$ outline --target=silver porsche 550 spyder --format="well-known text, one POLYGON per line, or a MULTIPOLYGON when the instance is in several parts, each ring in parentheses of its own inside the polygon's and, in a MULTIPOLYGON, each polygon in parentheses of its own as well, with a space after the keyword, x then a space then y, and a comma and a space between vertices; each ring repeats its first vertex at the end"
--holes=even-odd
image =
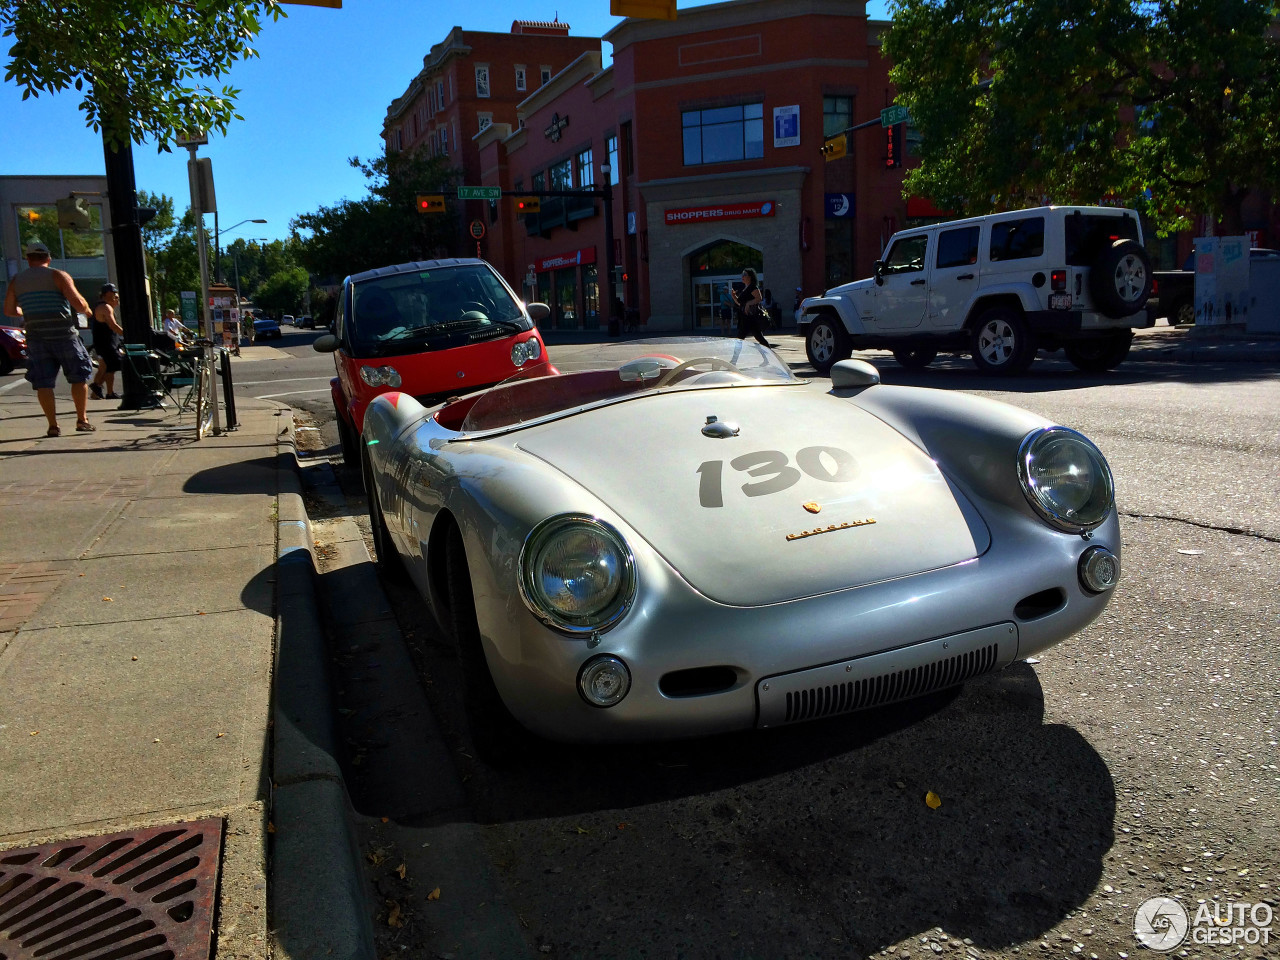
POLYGON ((874 367, 853 359, 834 366, 830 393, 817 392, 766 347, 738 340, 684 338, 605 345, 580 367, 516 377, 486 391, 427 410, 407 394, 383 394, 367 410, 361 446, 377 559, 386 571, 406 573, 458 643, 467 713, 477 750, 492 752, 522 728, 558 741, 604 741, 673 738, 778 726, 873 707, 949 688, 1032 655, 1076 633, 1101 614, 1119 577, 1120 538, 1109 465, 1089 439, 1021 409, 965 394, 881 384, 874 367))

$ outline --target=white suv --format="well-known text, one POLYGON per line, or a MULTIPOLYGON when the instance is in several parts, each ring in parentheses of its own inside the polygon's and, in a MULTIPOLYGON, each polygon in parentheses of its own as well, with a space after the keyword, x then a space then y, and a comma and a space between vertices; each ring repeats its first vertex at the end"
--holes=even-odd
POLYGON ((822 376, 854 349, 889 348, 904 367, 926 367, 940 351, 969 351, 979 369, 992 374, 1024 373, 1041 349, 1062 349, 1078 369, 1094 372, 1114 368, 1128 356, 1133 328, 1149 325, 1144 308, 1151 291, 1152 275, 1137 212, 1120 208, 1047 206, 935 224, 893 234, 872 278, 849 283, 803 301, 800 325, 810 362, 822 376))

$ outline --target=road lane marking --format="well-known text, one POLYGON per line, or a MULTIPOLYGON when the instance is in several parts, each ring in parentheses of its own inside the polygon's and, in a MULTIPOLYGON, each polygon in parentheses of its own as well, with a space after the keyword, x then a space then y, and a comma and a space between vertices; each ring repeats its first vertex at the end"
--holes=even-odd
POLYGON ((310 394, 329 393, 331 392, 329 388, 315 390, 304 390, 287 392, 268 395, 254 395, 256 399, 270 399, 282 397, 310 394))
POLYGON ((330 376, 322 377, 286 378, 264 381, 236 381, 235 386, 267 385, 278 383, 290 382, 329 381, 334 378, 330 376))

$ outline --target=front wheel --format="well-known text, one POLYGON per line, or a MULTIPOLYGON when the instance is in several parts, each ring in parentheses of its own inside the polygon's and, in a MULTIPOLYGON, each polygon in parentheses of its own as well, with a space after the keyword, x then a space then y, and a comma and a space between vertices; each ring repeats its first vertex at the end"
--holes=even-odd
POLYGON ((805 342, 807 358, 819 375, 826 376, 836 362, 850 357, 852 351, 848 335, 840 321, 829 314, 824 314, 811 322, 805 342))
POLYGON ((402 582, 407 579, 405 570, 387 526, 371 471, 371 466, 367 457, 361 457, 362 469, 367 497, 371 531, 375 553, 374 560, 377 568, 389 581, 402 582))
POLYGON ((1064 352, 1067 359, 1078 369, 1087 373, 1098 373, 1112 369, 1122 363, 1129 353, 1132 341, 1132 331, 1125 332, 1103 339, 1079 341, 1065 345, 1064 352))
POLYGON ((1196 318, 1195 313, 1195 306, 1191 298, 1183 296, 1174 301, 1168 313, 1167 320, 1170 326, 1183 326, 1193 324, 1196 318))
POLYGON ((906 369, 916 370, 926 368, 937 357, 937 350, 923 347, 912 347, 895 349, 893 355, 896 361, 906 369))
POLYGON ((971 334, 971 352, 974 363, 984 373, 1001 376, 1018 374, 1026 371, 1035 359, 1036 347, 1033 336, 1021 312, 1009 307, 995 307, 987 310, 976 319, 971 334))

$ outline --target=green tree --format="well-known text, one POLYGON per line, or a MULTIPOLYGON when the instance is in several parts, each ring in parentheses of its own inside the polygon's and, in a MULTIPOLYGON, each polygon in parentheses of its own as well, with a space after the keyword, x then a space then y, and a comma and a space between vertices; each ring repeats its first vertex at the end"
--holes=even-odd
MULTIPOLYGON (((181 291, 200 291, 200 272, 194 216, 189 208, 174 227, 163 246, 157 246, 154 253, 148 253, 148 263, 152 272, 153 299, 160 309, 179 309, 181 291)), ((144 243, 148 240, 144 226, 144 243)))
POLYGON ((151 282, 151 296, 153 307, 161 312, 164 308, 163 299, 163 278, 158 269, 160 254, 168 245, 177 227, 177 221, 174 215, 174 200, 165 194, 153 194, 139 189, 137 195, 139 207, 156 209, 156 215, 142 227, 142 241, 145 252, 147 269, 151 282))
POLYGON ((227 85, 218 90, 195 81, 225 76, 235 61, 258 56, 252 45, 266 13, 276 20, 285 14, 276 0, 77 0, 53 5, 21 0, 0 0, 0 36, 14 38, 4 76, 23 89, 23 98, 74 89, 82 96, 80 107, 91 126, 111 149, 150 138, 163 150, 183 130, 225 131, 233 119, 241 119, 233 110, 239 91, 227 85))
POLYGON ((349 162, 365 174, 370 195, 354 201, 345 199, 335 205, 297 216, 290 222, 298 244, 298 260, 314 274, 339 278, 375 267, 421 259, 457 255, 459 248, 458 221, 450 209, 445 214, 422 214, 417 211, 416 196, 441 192, 455 187, 459 174, 442 156, 428 157, 410 153, 391 153, 365 164, 355 157, 349 162))
POLYGON ((308 288, 309 278, 306 270, 301 267, 294 267, 271 274, 256 290, 253 298, 255 307, 277 313, 289 313, 296 314, 308 288))
POLYGON ((1143 207, 1165 231, 1187 226, 1192 214, 1214 214, 1231 234, 1241 231, 1241 203, 1250 190, 1280 188, 1280 153, 1276 119, 1280 111, 1280 47, 1268 33, 1279 9, 1273 0, 1026 0, 1015 5, 988 0, 891 0, 893 23, 883 47, 894 65, 889 74, 921 135, 921 166, 909 172, 904 188, 969 215, 1038 202, 1082 203, 1111 198, 1143 207))

